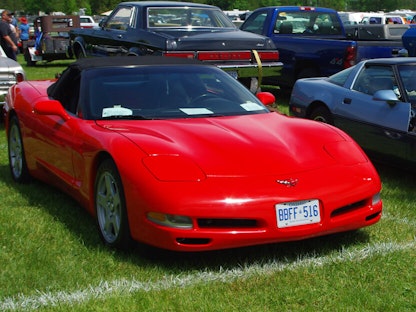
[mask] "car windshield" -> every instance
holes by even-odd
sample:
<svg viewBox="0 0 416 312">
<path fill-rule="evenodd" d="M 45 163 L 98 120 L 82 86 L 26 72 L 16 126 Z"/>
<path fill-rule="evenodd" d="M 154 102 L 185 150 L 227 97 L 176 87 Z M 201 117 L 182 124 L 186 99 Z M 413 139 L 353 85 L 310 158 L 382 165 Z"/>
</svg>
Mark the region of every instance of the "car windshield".
<svg viewBox="0 0 416 312">
<path fill-rule="evenodd" d="M 87 119 L 156 119 L 191 118 L 242 115 L 264 113 L 269 112 L 267 108 L 247 89 L 232 77 L 218 68 L 209 66 L 175 65 L 153 66 L 155 65 L 130 68 L 103 68 L 86 71 L 83 75 L 82 80 L 88 82 L 83 84 L 83 95 L 84 111 Z"/>
<path fill-rule="evenodd" d="M 187 27 L 222 28 L 227 27 L 236 28 L 234 24 L 230 20 L 222 11 L 217 9 L 184 7 L 156 7 L 148 9 L 148 28 L 161 28 L 159 27 L 167 28 L 171 27 L 175 28 L 182 27 L 189 28 Z"/>
</svg>

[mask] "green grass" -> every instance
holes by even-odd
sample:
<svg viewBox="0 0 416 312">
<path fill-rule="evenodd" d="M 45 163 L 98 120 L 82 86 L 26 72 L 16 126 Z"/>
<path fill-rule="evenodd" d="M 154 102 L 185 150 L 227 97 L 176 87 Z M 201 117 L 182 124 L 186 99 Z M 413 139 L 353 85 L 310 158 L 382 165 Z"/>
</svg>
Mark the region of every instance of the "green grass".
<svg viewBox="0 0 416 312">
<path fill-rule="evenodd" d="M 302 241 L 196 254 L 181 254 L 156 250 L 139 245 L 127 253 L 106 249 L 99 239 L 94 220 L 73 200 L 54 188 L 38 182 L 22 185 L 15 184 L 10 177 L 7 156 L 7 143 L 4 127 L 0 123 L 0 310 L 33 310 L 38 307 L 44 311 L 416 311 L 416 198 L 414 174 L 382 166 L 377 166 L 383 181 L 384 216 L 378 224 L 353 232 Z M 49 79 L 66 66 L 57 61 L 46 65 L 37 65 L 33 68 L 25 68 L 29 79 Z M 288 109 L 284 103 L 282 110 Z"/>
</svg>

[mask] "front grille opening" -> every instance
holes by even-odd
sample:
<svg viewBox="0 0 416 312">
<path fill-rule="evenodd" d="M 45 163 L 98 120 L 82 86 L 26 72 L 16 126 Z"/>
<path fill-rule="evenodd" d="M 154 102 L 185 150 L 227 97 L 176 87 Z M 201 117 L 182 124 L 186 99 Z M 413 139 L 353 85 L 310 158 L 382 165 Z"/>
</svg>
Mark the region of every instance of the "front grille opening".
<svg viewBox="0 0 416 312">
<path fill-rule="evenodd" d="M 344 206 L 335 210 L 331 213 L 331 218 L 334 217 L 349 213 L 354 210 L 358 209 L 364 206 L 366 202 L 367 201 L 363 200 L 346 206 Z"/>
<path fill-rule="evenodd" d="M 378 217 L 381 213 L 382 212 L 378 212 L 373 214 L 372 214 L 368 216 L 367 216 L 365 220 L 368 221 L 372 220 L 373 219 Z"/>
<path fill-rule="evenodd" d="M 211 241 L 211 239 L 207 238 L 176 238 L 176 240 L 179 244 L 186 245 L 206 245 L 210 243 Z"/>
<path fill-rule="evenodd" d="M 198 219 L 197 222 L 199 227 L 202 228 L 253 228 L 258 226 L 257 221 L 258 220 L 252 219 L 220 219 L 204 218 L 202 219 Z"/>
</svg>

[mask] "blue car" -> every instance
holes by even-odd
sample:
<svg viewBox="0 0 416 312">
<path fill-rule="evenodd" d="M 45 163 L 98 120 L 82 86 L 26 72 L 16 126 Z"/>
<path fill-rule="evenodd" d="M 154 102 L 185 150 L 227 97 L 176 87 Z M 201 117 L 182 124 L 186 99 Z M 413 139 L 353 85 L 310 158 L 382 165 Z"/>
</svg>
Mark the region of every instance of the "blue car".
<svg viewBox="0 0 416 312">
<path fill-rule="evenodd" d="M 328 123 L 334 125 L 343 130 L 356 140 L 373 160 L 398 165 L 403 167 L 416 169 L 416 57 L 398 57 L 396 58 L 382 58 L 363 61 L 354 66 L 329 77 L 300 79 L 295 83 L 289 103 L 289 110 L 291 115 Z"/>
</svg>

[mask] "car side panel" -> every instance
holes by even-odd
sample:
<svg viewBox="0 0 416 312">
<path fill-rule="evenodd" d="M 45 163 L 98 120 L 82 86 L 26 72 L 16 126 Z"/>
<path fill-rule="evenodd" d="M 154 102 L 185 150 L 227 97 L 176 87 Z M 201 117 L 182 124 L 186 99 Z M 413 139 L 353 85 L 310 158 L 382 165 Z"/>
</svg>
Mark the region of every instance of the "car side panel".
<svg viewBox="0 0 416 312">
<path fill-rule="evenodd" d="M 353 90 L 348 89 L 322 80 L 319 78 L 309 78 L 311 79 L 298 80 L 293 91 L 291 99 L 291 105 L 298 107 L 303 107 L 304 115 L 297 115 L 300 117 L 307 117 L 313 103 L 322 103 L 328 107 L 334 118 L 334 125 L 351 135 L 367 152 L 371 152 L 393 158 L 409 159 L 411 154 L 410 147 L 414 137 L 408 135 L 408 130 L 410 115 L 410 103 L 398 102 L 395 104 L 389 104 L 385 101 L 374 100 L 372 96 Z"/>
<path fill-rule="evenodd" d="M 372 95 L 368 95 L 354 90 L 349 90 L 345 89 L 345 94 L 340 98 L 340 102 L 334 107 L 333 112 L 336 115 L 340 115 L 349 120 L 371 124 L 385 128 L 403 132 L 407 132 L 410 118 L 410 103 L 399 102 L 394 104 L 390 104 L 384 101 L 375 100 Z"/>
</svg>

